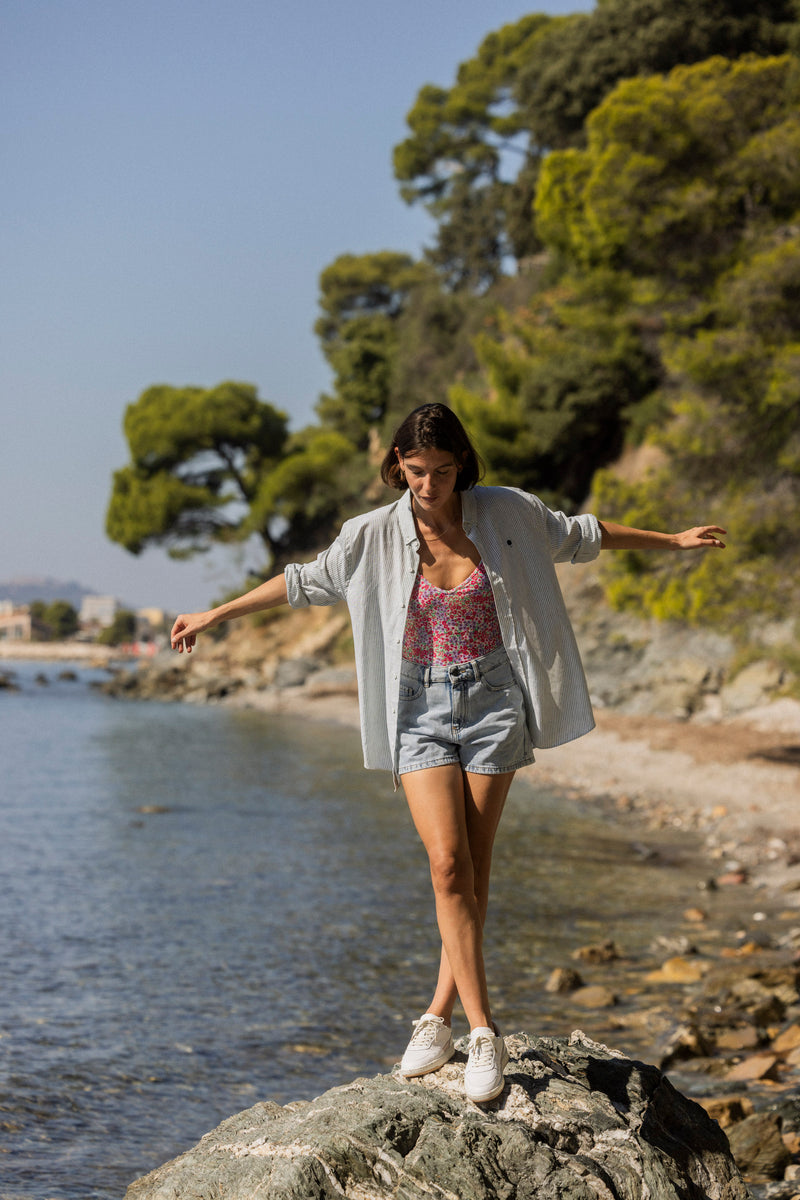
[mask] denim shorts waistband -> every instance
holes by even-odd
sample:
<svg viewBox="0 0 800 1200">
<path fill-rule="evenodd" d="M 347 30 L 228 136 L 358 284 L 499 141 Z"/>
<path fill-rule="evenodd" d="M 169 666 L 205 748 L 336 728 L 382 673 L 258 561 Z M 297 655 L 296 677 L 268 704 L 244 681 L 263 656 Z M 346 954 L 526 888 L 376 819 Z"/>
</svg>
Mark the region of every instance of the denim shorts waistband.
<svg viewBox="0 0 800 1200">
<path fill-rule="evenodd" d="M 401 663 L 404 676 L 411 677 L 427 685 L 454 679 L 467 680 L 474 683 L 484 674 L 507 660 L 506 648 L 502 646 L 487 654 L 466 662 L 451 664 L 434 664 L 426 665 L 406 660 Z"/>
</svg>

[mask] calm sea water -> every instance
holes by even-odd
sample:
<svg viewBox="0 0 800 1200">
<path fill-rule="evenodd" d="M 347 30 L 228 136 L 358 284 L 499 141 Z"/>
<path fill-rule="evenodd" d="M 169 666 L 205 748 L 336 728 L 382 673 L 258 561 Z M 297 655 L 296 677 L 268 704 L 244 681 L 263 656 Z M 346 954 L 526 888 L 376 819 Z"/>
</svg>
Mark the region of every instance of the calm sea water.
<svg viewBox="0 0 800 1200">
<path fill-rule="evenodd" d="M 437 950 L 428 868 L 402 799 L 385 773 L 363 771 L 357 734 L 349 729 L 225 709 L 109 700 L 90 687 L 93 673 L 80 669 L 77 681 L 60 680 L 58 665 L 0 664 L 18 675 L 19 692 L 0 691 L 0 963 L 0 1199 L 120 1198 L 132 1180 L 187 1148 L 221 1120 L 261 1099 L 306 1099 L 357 1075 L 384 1072 L 402 1053 L 413 1018 L 424 1009 L 434 979 Z M 664 906 L 678 903 L 697 881 L 696 863 L 659 871 L 631 855 L 631 833 L 556 795 L 520 782 L 514 786 L 498 840 L 487 952 L 497 1016 L 506 1030 L 565 1033 L 558 1002 L 540 989 L 553 966 L 568 965 L 572 949 L 599 936 L 613 936 L 634 953 L 661 929 Z"/>
</svg>

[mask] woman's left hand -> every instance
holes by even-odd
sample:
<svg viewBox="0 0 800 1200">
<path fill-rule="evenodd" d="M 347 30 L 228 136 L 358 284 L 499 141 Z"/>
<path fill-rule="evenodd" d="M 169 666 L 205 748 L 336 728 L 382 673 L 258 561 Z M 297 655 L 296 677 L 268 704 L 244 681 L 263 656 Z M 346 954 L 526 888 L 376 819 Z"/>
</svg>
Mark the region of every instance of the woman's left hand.
<svg viewBox="0 0 800 1200">
<path fill-rule="evenodd" d="M 699 526 L 684 531 L 675 535 L 676 549 L 701 549 L 711 547 L 725 549 L 725 544 L 718 535 L 726 535 L 727 531 L 719 526 Z"/>
</svg>

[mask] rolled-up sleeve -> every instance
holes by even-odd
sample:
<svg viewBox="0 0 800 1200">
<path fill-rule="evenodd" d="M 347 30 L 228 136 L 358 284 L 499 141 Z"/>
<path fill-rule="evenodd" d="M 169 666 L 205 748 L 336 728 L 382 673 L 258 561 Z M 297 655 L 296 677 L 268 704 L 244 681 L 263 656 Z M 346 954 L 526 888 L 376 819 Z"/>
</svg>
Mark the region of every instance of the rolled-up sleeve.
<svg viewBox="0 0 800 1200">
<path fill-rule="evenodd" d="M 284 572 L 289 606 L 294 608 L 332 605 L 347 597 L 347 558 L 344 538 L 342 534 L 313 561 L 306 563 L 292 563 L 287 565 Z"/>
<path fill-rule="evenodd" d="M 567 516 L 563 513 L 546 510 L 546 530 L 553 561 L 578 563 L 590 561 L 598 556 L 601 548 L 602 535 L 598 520 L 593 514 L 583 514 L 576 516 Z"/>
</svg>

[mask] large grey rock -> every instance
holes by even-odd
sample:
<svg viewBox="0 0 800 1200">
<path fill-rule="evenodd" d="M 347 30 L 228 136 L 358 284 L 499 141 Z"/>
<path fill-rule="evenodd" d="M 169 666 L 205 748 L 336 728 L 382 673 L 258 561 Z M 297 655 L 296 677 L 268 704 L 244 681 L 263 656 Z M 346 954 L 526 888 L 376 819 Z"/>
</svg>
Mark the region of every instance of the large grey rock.
<svg viewBox="0 0 800 1200">
<path fill-rule="evenodd" d="M 300 687 L 306 682 L 310 675 L 319 669 L 319 664 L 316 660 L 306 657 L 298 657 L 279 661 L 276 667 L 273 682 L 275 687 L 284 688 Z"/>
<path fill-rule="evenodd" d="M 759 659 L 745 667 L 729 682 L 722 689 L 721 694 L 723 710 L 726 714 L 736 714 L 764 705 L 773 697 L 787 679 L 787 672 L 779 663 Z"/>
<path fill-rule="evenodd" d="M 577 1031 L 568 1039 L 535 1039 L 521 1033 L 505 1039 L 510 1055 L 506 1088 L 496 1102 L 478 1107 L 463 1098 L 464 1053 L 460 1052 L 442 1071 L 413 1082 L 392 1074 L 335 1088 L 315 1100 L 281 1106 L 265 1101 L 227 1120 L 187 1153 L 131 1185 L 125 1200 L 187 1200 L 213 1196 L 217 1200 L 310 1200 L 346 1197 L 357 1200 L 600 1200 L 745 1200 L 748 1194 L 730 1154 L 725 1134 L 700 1106 L 680 1095 L 659 1071 L 593 1042 Z"/>
</svg>

